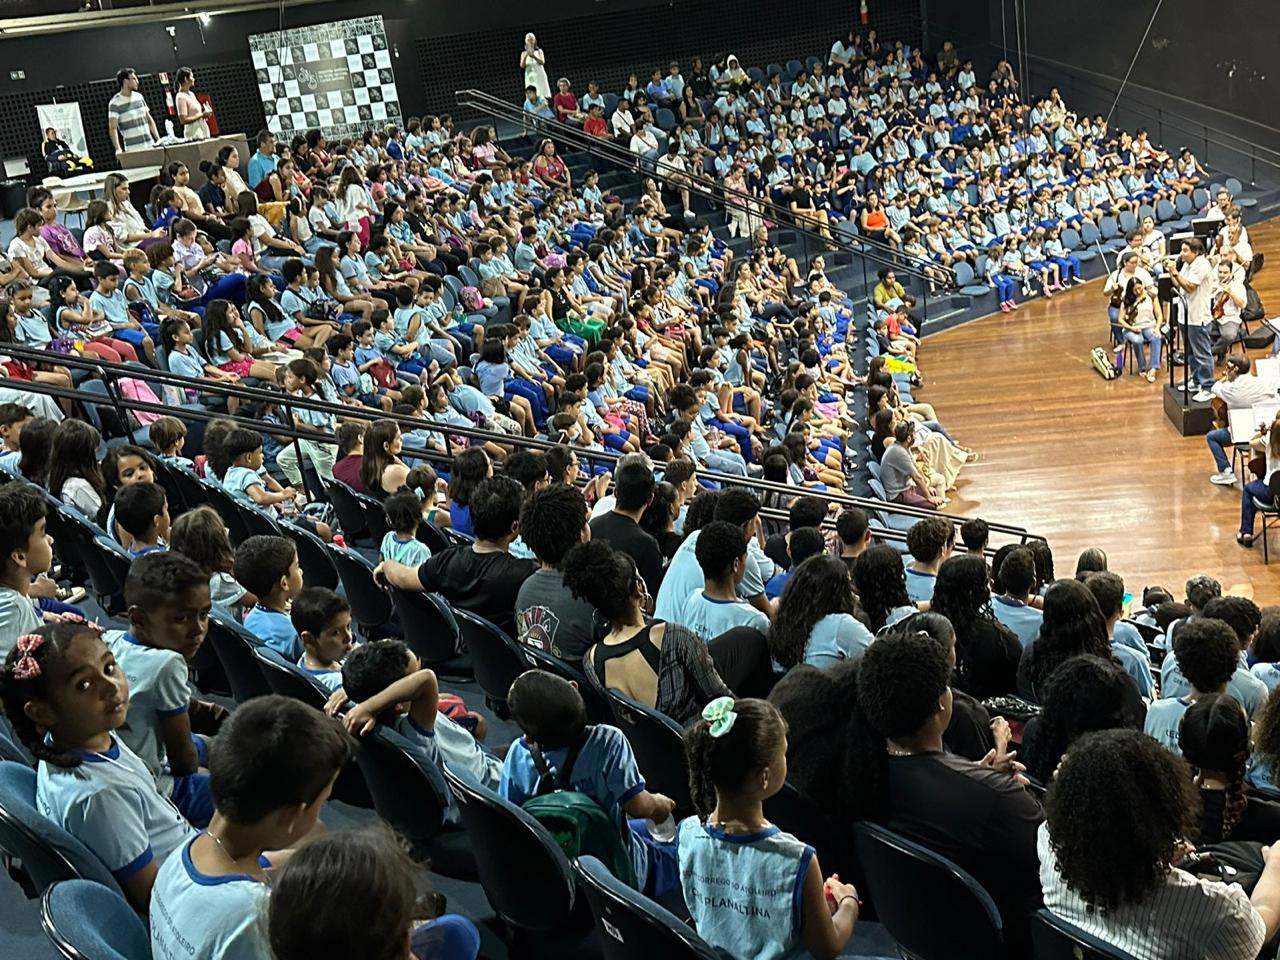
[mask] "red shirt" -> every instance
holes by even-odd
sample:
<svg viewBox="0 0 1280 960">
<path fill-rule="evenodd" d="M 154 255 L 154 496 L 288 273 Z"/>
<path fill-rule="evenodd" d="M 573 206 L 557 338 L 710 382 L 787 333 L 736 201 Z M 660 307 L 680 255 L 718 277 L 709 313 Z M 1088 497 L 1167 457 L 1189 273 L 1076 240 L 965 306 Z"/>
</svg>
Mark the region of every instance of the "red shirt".
<svg viewBox="0 0 1280 960">
<path fill-rule="evenodd" d="M 588 116 L 584 122 L 584 132 L 592 136 L 604 138 L 608 136 L 608 126 L 603 117 Z"/>
<path fill-rule="evenodd" d="M 556 93 L 553 98 L 553 103 L 559 119 L 563 121 L 568 114 L 576 113 L 578 110 L 578 103 L 575 95 L 570 92 L 564 93 Z"/>
</svg>

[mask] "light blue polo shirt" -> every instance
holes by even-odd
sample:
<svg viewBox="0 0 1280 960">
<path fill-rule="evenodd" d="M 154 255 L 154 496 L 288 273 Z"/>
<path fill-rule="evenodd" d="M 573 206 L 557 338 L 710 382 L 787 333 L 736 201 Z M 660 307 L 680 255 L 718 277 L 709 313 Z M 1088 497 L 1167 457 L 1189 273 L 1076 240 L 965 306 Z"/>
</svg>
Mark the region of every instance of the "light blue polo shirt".
<svg viewBox="0 0 1280 960">
<path fill-rule="evenodd" d="M 63 768 L 41 761 L 37 769 L 36 804 L 41 813 L 73 835 L 101 860 L 118 881 L 124 881 L 154 861 L 161 863 L 197 832 L 172 803 L 157 791 L 154 778 L 142 760 L 114 736 L 109 749 L 103 753 L 81 752 L 83 762 L 75 768 Z"/>
<path fill-rule="evenodd" d="M 89 298 L 90 304 L 96 311 L 101 312 L 112 326 L 117 328 L 126 326 L 130 319 L 127 301 L 121 289 L 117 286 L 116 290 L 109 296 L 105 295 L 97 290 L 93 291 Z"/>
<path fill-rule="evenodd" d="M 1146 659 L 1131 648 L 1113 639 L 1111 646 L 1112 656 L 1119 660 L 1125 671 L 1133 681 L 1141 697 L 1149 701 L 1153 699 L 1155 691 L 1153 677 L 1149 663 Z"/>
<path fill-rule="evenodd" d="M 723 600 L 710 597 L 701 589 L 695 589 L 686 600 L 680 617 L 673 621 L 686 627 L 705 641 L 709 641 L 733 628 L 743 626 L 768 631 L 769 621 L 766 615 L 742 599 Z"/>
<path fill-rule="evenodd" d="M 161 724 L 164 720 L 188 712 L 191 698 L 188 664 L 178 652 L 145 646 L 130 633 L 122 631 L 108 631 L 103 638 L 129 682 L 129 703 L 126 723 L 117 732 L 120 738 L 147 767 L 156 781 L 157 788 L 165 797 L 172 794 L 174 779 L 169 773 L 167 753 Z"/>
<path fill-rule="evenodd" d="M 907 594 L 913 602 L 931 601 L 936 581 L 936 574 L 917 571 L 907 566 L 905 570 Z"/>
<path fill-rule="evenodd" d="M 267 608 L 260 604 L 256 604 L 245 619 L 243 626 L 266 645 L 291 662 L 297 662 L 304 653 L 298 634 L 287 614 Z"/>
<path fill-rule="evenodd" d="M 238 499 L 250 503 L 254 502 L 248 492 L 253 486 L 260 486 L 266 489 L 261 476 L 255 471 L 247 467 L 233 466 L 227 469 L 223 479 L 223 486 L 230 494 Z"/>
<path fill-rule="evenodd" d="M 158 871 L 152 891 L 149 910 L 152 960 L 260 960 L 270 955 L 266 932 L 266 907 L 270 891 L 267 885 L 246 874 L 211 875 L 200 872 L 189 857 L 193 836 Z M 271 865 L 262 857 L 263 867 Z"/>
<path fill-rule="evenodd" d="M 1121 620 L 1116 623 L 1113 633 L 1114 642 L 1130 648 L 1149 661 L 1150 657 L 1146 643 L 1141 634 L 1133 624 Z"/>
<path fill-rule="evenodd" d="M 860 657 L 874 641 L 874 637 L 868 629 L 852 615 L 845 613 L 831 613 L 819 620 L 812 629 L 805 648 L 804 662 L 822 669 L 828 668 L 843 660 Z"/>
<path fill-rule="evenodd" d="M 298 660 L 297 665 L 300 669 L 322 685 L 332 693 L 342 686 L 342 674 L 340 670 L 336 671 L 323 669 L 311 668 L 305 663 L 305 655 Z"/>
<path fill-rule="evenodd" d="M 598 724 L 593 726 L 577 757 L 569 778 L 572 789 L 590 796 L 618 824 L 624 843 L 628 844 L 637 879 L 637 889 L 643 889 L 648 873 L 648 857 L 645 846 L 628 828 L 624 807 L 633 798 L 645 790 L 646 785 L 629 743 L 620 729 L 609 725 Z M 498 791 L 503 798 L 519 806 L 536 795 L 540 776 L 524 739 L 520 738 L 511 744 L 501 771 L 501 780 Z M 564 748 L 544 751 L 544 759 L 557 778 L 569 752 Z"/>
<path fill-rule="evenodd" d="M 1180 757 L 1179 731 L 1182 718 L 1192 702 L 1182 697 L 1172 697 L 1157 700 L 1148 707 L 1143 731 Z"/>
<path fill-rule="evenodd" d="M 483 785 L 491 789 L 498 789 L 503 762 L 484 749 L 467 730 L 443 714 L 437 712 L 433 730 L 427 730 L 414 721 L 408 714 L 401 715 L 396 722 L 394 728 L 401 736 L 424 750 L 434 764 L 441 766 L 446 763 L 461 766 Z"/>
<path fill-rule="evenodd" d="M 1245 665 L 1244 656 L 1242 652 L 1241 663 L 1228 682 L 1227 693 L 1238 701 L 1252 720 L 1266 701 L 1269 691 L 1265 683 L 1251 673 Z M 1161 693 L 1167 697 L 1181 697 L 1189 695 L 1192 690 L 1191 684 L 1186 680 L 1177 662 L 1176 655 L 1167 655 L 1161 665 Z"/>
<path fill-rule="evenodd" d="M 1025 603 L 994 594 L 991 601 L 995 618 L 1016 634 L 1024 649 L 1029 648 L 1037 636 L 1043 620 L 1043 612 Z"/>
<path fill-rule="evenodd" d="M 701 590 L 705 583 L 704 576 L 696 558 L 696 542 L 700 531 L 696 531 L 683 541 L 670 562 L 656 598 L 655 618 L 680 623 L 686 601 L 692 592 Z M 737 587 L 737 596 L 748 599 L 764 593 L 764 581 L 748 546 L 748 560 L 743 577 Z"/>
<path fill-rule="evenodd" d="M 1250 673 L 1267 687 L 1268 691 L 1273 690 L 1280 685 L 1280 664 L 1258 662 L 1251 667 Z"/>
<path fill-rule="evenodd" d="M 383 560 L 390 560 L 408 566 L 417 567 L 431 558 L 431 551 L 425 544 L 413 537 L 403 539 L 395 531 L 389 531 L 384 537 L 380 546 L 380 554 Z"/>
</svg>

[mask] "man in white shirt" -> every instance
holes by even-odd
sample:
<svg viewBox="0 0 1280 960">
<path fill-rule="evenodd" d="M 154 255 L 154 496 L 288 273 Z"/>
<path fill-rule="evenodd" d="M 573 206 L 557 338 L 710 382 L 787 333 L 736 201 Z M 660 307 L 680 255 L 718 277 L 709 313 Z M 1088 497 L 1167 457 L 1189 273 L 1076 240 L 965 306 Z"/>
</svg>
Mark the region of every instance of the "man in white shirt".
<svg viewBox="0 0 1280 960">
<path fill-rule="evenodd" d="M 685 158 L 679 152 L 679 140 L 671 139 L 668 143 L 667 153 L 659 159 L 656 165 L 656 172 L 667 180 L 667 187 L 678 189 L 683 207 L 687 214 L 691 211 L 690 194 L 690 187 L 691 183 Z"/>
<path fill-rule="evenodd" d="M 1177 272 L 1169 274 L 1182 295 L 1181 309 L 1186 311 L 1182 321 L 1186 327 L 1188 362 L 1191 378 L 1198 391 L 1194 396 L 1195 402 L 1208 402 L 1213 396 L 1211 389 L 1214 383 L 1212 350 L 1209 326 L 1212 320 L 1213 280 L 1213 269 L 1206 255 L 1203 243 L 1197 237 L 1182 241 Z"/>
<path fill-rule="evenodd" d="M 159 134 L 145 99 L 138 91 L 140 84 L 135 71 L 131 68 L 123 68 L 117 73 L 118 93 L 111 98 L 108 105 L 108 125 L 109 135 L 116 154 L 133 149 L 138 149 L 151 146 L 154 141 L 159 139 Z"/>
<path fill-rule="evenodd" d="M 614 136 L 620 140 L 625 140 L 629 142 L 635 125 L 635 121 L 630 109 L 628 100 L 620 100 L 611 119 L 611 125 Z"/>
<path fill-rule="evenodd" d="M 1276 400 L 1276 390 L 1274 385 L 1260 379 L 1251 373 L 1251 360 L 1247 355 L 1240 353 L 1226 356 L 1224 378 L 1212 385 L 1210 396 L 1218 398 L 1225 402 L 1229 410 L 1250 408 L 1257 404 Z M 1218 472 L 1210 477 L 1211 482 L 1222 485 L 1235 485 L 1236 477 L 1224 448 L 1232 442 L 1229 426 L 1212 430 L 1205 437 L 1214 459 Z"/>
<path fill-rule="evenodd" d="M 1237 339 L 1240 328 L 1240 314 L 1247 301 L 1242 269 L 1228 260 L 1219 261 L 1216 271 L 1216 281 L 1213 299 L 1213 311 L 1217 316 L 1215 323 L 1216 328 L 1212 347 L 1215 360 L 1222 359 Z"/>
<path fill-rule="evenodd" d="M 630 150 L 650 163 L 657 160 L 659 152 L 659 146 L 658 139 L 645 120 L 642 118 L 636 121 L 634 132 L 630 140 Z"/>
</svg>

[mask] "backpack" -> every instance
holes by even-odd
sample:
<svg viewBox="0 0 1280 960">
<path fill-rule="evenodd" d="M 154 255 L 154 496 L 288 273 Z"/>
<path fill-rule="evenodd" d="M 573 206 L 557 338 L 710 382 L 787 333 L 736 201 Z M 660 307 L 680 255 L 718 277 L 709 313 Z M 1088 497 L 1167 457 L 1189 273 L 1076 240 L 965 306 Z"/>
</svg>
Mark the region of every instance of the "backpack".
<svg viewBox="0 0 1280 960">
<path fill-rule="evenodd" d="M 540 776 L 535 795 L 523 804 L 522 808 L 551 833 L 556 843 L 571 861 L 585 854 L 594 856 L 603 862 L 614 877 L 632 888 L 636 887 L 636 878 L 629 850 L 618 825 L 594 799 L 582 792 L 570 789 L 572 770 L 581 750 L 594 727 L 586 726 L 582 741 L 570 749 L 557 779 L 537 744 L 529 743 L 528 748 Z"/>
<path fill-rule="evenodd" d="M 459 298 L 462 304 L 467 311 L 472 312 L 480 311 L 486 309 L 489 305 L 485 301 L 479 290 L 475 287 L 471 286 L 464 286 L 461 291 Z"/>
<path fill-rule="evenodd" d="M 1246 303 L 1239 313 L 1241 321 L 1255 322 L 1263 319 L 1266 314 L 1257 291 L 1251 286 L 1246 286 Z"/>
<path fill-rule="evenodd" d="M 1119 376 L 1119 372 L 1116 370 L 1113 359 L 1108 351 L 1102 347 L 1094 347 L 1090 352 L 1090 360 L 1094 368 L 1104 379 L 1109 381 Z"/>
</svg>

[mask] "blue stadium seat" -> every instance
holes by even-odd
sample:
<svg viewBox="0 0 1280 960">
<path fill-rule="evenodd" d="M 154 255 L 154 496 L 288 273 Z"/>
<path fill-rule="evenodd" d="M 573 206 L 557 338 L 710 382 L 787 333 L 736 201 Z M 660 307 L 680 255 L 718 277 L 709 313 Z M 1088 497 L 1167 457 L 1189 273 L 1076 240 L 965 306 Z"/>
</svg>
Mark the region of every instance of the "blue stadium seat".
<svg viewBox="0 0 1280 960">
<path fill-rule="evenodd" d="M 73 960 L 151 960 L 150 938 L 145 924 L 121 894 L 90 880 L 66 880 L 50 886 L 43 896 L 41 919 L 44 932 L 63 957 Z"/>
</svg>

